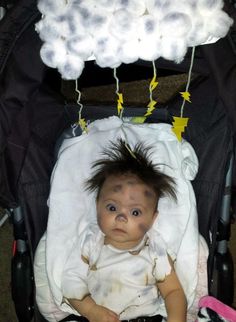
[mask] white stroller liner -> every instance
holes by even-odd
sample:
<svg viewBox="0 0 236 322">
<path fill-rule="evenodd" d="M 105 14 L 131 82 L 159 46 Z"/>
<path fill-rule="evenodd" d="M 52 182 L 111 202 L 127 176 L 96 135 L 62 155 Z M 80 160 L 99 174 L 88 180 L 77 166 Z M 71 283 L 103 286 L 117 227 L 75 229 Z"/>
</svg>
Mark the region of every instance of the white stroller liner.
<svg viewBox="0 0 236 322">
<path fill-rule="evenodd" d="M 174 178 L 176 182 L 178 204 L 167 197 L 161 199 L 158 207 L 159 215 L 152 229 L 154 237 L 156 232 L 160 233 L 167 245 L 168 251 L 176 260 L 175 267 L 187 297 L 189 310 L 193 304 L 196 297 L 198 281 L 198 268 L 199 263 L 204 266 L 205 274 L 201 281 L 202 290 L 200 295 L 207 295 L 207 284 L 203 285 L 206 280 L 206 269 L 207 247 L 201 238 L 201 251 L 203 255 L 199 262 L 199 236 L 195 197 L 190 181 L 194 179 L 198 169 L 198 160 L 190 144 L 183 140 L 179 142 L 168 124 L 133 124 L 129 122 L 123 122 L 117 117 L 113 116 L 109 118 L 95 121 L 88 126 L 88 133 L 64 141 L 60 150 L 57 162 L 52 175 L 50 196 L 48 201 L 49 209 L 49 217 L 47 231 L 40 243 L 35 256 L 35 264 L 36 300 L 42 314 L 50 321 L 58 321 L 71 313 L 78 314 L 65 303 L 62 303 L 63 296 L 61 290 L 62 273 L 69 253 L 77 236 L 81 236 L 81 245 L 89 223 L 96 223 L 95 195 L 84 191 L 84 182 L 91 174 L 91 164 L 101 157 L 100 153 L 106 146 L 120 138 L 126 139 L 132 148 L 137 142 L 142 142 L 153 147 L 152 152 L 152 160 L 160 165 L 160 170 Z M 164 305 L 160 307 L 160 314 L 166 316 Z"/>
</svg>

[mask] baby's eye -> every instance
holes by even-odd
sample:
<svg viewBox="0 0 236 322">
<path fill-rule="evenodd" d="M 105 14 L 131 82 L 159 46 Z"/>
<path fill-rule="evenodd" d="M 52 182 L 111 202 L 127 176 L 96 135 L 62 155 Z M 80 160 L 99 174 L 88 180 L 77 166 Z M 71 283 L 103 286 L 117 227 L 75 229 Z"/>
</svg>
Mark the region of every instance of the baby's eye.
<svg viewBox="0 0 236 322">
<path fill-rule="evenodd" d="M 137 209 L 133 209 L 131 213 L 133 216 L 137 216 L 141 215 L 142 211 L 141 213 L 141 210 Z"/>
<path fill-rule="evenodd" d="M 116 210 L 116 209 L 115 205 L 111 204 L 108 204 L 106 207 L 107 210 L 111 212 L 115 212 Z"/>
</svg>

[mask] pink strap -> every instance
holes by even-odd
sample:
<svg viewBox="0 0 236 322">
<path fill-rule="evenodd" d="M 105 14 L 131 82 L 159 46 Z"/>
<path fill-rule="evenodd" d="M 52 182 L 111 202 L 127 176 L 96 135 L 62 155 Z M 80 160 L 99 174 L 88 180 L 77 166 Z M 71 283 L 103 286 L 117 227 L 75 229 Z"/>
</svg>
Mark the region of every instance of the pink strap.
<svg viewBox="0 0 236 322">
<path fill-rule="evenodd" d="M 215 298 L 211 296 L 204 296 L 206 297 L 202 297 L 199 301 L 199 308 L 204 307 L 210 308 L 211 309 L 217 313 L 222 317 L 230 322 L 235 322 L 236 320 L 236 310 L 223 303 Z"/>
</svg>

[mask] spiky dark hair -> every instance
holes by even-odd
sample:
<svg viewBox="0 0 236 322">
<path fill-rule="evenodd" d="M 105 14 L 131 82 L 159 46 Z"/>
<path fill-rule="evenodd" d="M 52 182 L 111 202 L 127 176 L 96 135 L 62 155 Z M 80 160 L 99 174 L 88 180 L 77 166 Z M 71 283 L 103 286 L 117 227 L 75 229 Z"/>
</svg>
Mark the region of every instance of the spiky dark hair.
<svg viewBox="0 0 236 322">
<path fill-rule="evenodd" d="M 102 152 L 104 158 L 95 161 L 92 167 L 97 169 L 91 178 L 86 183 L 86 188 L 91 191 L 97 190 L 97 198 L 99 196 L 101 189 L 106 179 L 112 175 L 119 176 L 117 175 L 132 174 L 136 176 L 144 183 L 152 188 L 155 192 L 158 199 L 164 195 L 168 195 L 176 201 L 176 195 L 174 187 L 175 183 L 174 179 L 166 175 L 158 170 L 158 165 L 155 165 L 150 159 L 151 151 L 151 147 L 146 147 L 141 143 L 136 144 L 133 150 L 129 145 L 120 138 L 116 143 L 111 142 L 111 145 Z"/>
</svg>

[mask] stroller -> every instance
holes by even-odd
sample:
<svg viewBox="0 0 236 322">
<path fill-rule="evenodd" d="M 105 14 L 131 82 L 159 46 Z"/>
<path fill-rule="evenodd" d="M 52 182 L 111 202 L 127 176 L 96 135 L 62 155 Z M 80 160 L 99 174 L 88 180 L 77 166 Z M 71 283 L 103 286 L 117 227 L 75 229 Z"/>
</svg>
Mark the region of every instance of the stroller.
<svg viewBox="0 0 236 322">
<path fill-rule="evenodd" d="M 1 36 L 0 70 L 1 106 L 0 112 L 1 128 L 1 147 L 0 198 L 1 206 L 10 211 L 14 229 L 15 250 L 12 262 L 12 296 L 19 322 L 31 321 L 34 316 L 37 321 L 43 321 L 35 305 L 32 262 L 37 245 L 46 228 L 48 216 L 47 200 L 50 188 L 50 177 L 55 161 L 55 152 L 63 139 L 71 135 L 71 125 L 78 120 L 78 105 L 62 96 L 61 76 L 56 71 L 45 66 L 41 61 L 39 51 L 42 44 L 34 29 L 34 24 L 41 18 L 34 0 L 23 0 L 9 7 L 0 24 Z M 195 77 L 191 84 L 192 104 L 185 114 L 192 120 L 184 134 L 184 138 L 193 146 L 200 161 L 198 174 L 192 185 L 196 195 L 199 218 L 199 231 L 207 242 L 209 249 L 208 269 L 209 293 L 231 306 L 233 299 L 233 264 L 227 245 L 230 235 L 230 218 L 233 205 L 231 197 L 235 183 L 234 159 L 236 119 L 234 79 L 235 73 L 235 50 L 234 27 L 230 34 L 216 43 L 197 48 L 193 70 Z M 87 71 L 79 80 L 81 88 L 88 88 L 92 85 L 98 86 L 107 85 L 114 81 L 109 79 L 107 70 L 103 71 L 89 61 L 86 66 Z M 179 98 L 174 96 L 148 118 L 147 122 L 172 122 L 172 116 L 179 113 Z M 186 73 L 190 64 L 190 52 L 188 52 L 183 62 L 178 65 L 163 59 L 158 59 L 157 66 L 160 77 Z M 101 119 L 116 114 L 115 107 L 93 103 L 84 109 L 83 116 L 89 120 Z M 137 80 L 150 73 L 151 65 L 143 61 L 138 61 L 131 66 L 127 66 L 120 78 L 125 77 L 129 74 Z M 124 110 L 124 116 L 142 116 L 145 111 L 144 107 L 131 106 Z M 235 15 L 234 8 L 229 1 L 226 6 L 231 16 Z M 96 73 L 98 78 L 91 77 Z M 127 73 L 129 67 L 131 72 Z"/>
</svg>

